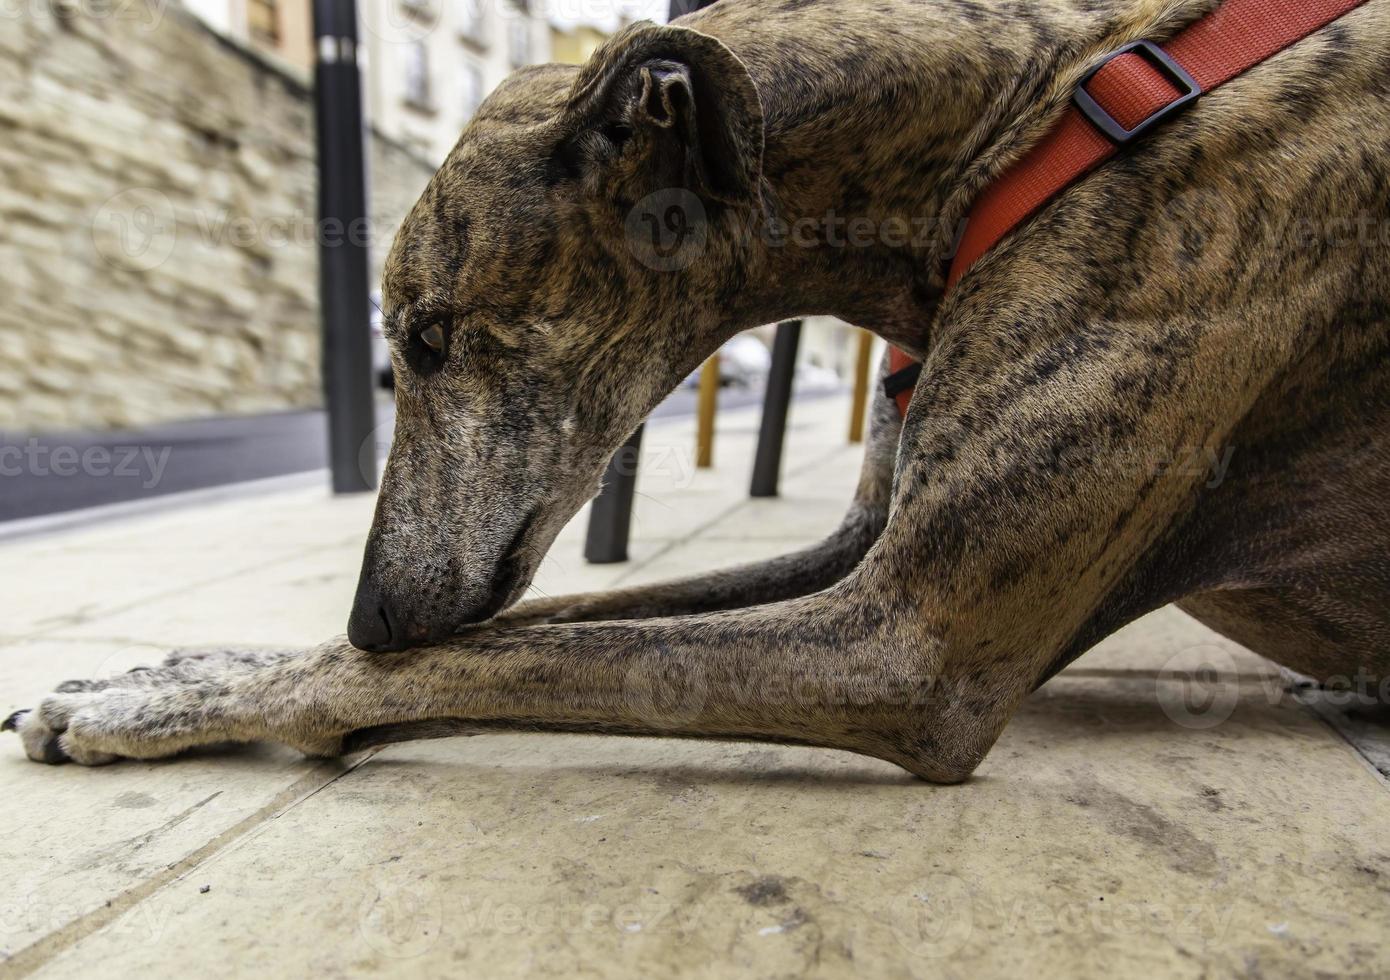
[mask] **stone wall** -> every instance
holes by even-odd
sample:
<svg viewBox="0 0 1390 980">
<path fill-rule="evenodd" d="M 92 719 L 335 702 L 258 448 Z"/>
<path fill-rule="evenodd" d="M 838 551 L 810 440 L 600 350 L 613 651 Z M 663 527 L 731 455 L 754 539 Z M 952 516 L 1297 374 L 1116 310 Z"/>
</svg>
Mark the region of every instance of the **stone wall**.
<svg viewBox="0 0 1390 980">
<path fill-rule="evenodd" d="M 0 10 L 0 429 L 11 431 L 128 426 L 163 420 L 283 409 L 320 404 L 313 106 L 304 80 L 215 34 L 169 0 L 23 0 Z M 398 145 L 374 136 L 370 154 L 374 278 L 399 220 L 427 181 L 431 167 Z"/>
</svg>

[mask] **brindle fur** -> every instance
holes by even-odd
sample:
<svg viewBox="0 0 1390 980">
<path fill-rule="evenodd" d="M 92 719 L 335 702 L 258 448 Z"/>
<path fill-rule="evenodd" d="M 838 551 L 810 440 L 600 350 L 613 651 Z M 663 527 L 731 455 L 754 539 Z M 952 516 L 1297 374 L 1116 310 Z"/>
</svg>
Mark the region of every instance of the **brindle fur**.
<svg viewBox="0 0 1390 980">
<path fill-rule="evenodd" d="M 1049 203 L 943 296 L 946 233 L 906 244 L 778 246 L 748 228 L 834 214 L 955 226 L 977 192 L 1054 123 L 1079 75 L 1102 54 L 1134 38 L 1163 39 L 1213 6 L 1210 0 L 949 0 L 739 0 L 665 26 L 634 25 L 582 66 L 521 70 L 488 99 L 399 232 L 384 280 L 399 380 L 397 424 L 350 631 L 372 654 L 340 637 L 302 655 L 200 654 L 104 682 L 73 682 L 13 721 L 31 758 L 86 763 L 163 756 L 216 740 L 276 740 L 318 755 L 463 730 L 546 729 L 794 741 L 876 755 L 934 781 L 965 779 L 1028 692 L 1114 629 L 1168 602 L 1278 662 L 1316 678 L 1390 675 L 1390 316 L 1390 2 L 1374 0 L 1225 86 Z M 845 525 L 823 545 L 789 558 L 663 586 L 524 603 L 510 610 L 558 529 L 596 489 L 604 460 L 677 381 L 736 331 L 795 314 L 835 313 L 924 358 L 925 371 L 905 422 L 879 397 L 863 480 Z M 706 209 L 707 247 L 683 271 L 652 271 L 629 249 L 623 219 L 650 191 L 689 188 Z M 440 317 L 453 323 L 446 363 L 434 372 L 415 334 Z M 1220 482 L 1204 467 L 1164 464 L 1202 451 L 1230 461 Z"/>
</svg>

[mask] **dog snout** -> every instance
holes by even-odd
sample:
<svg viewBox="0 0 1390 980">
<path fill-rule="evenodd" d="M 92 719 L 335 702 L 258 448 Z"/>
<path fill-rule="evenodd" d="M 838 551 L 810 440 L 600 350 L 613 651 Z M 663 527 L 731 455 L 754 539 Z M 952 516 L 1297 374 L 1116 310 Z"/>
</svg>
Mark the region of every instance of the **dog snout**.
<svg viewBox="0 0 1390 980">
<path fill-rule="evenodd" d="M 348 622 L 348 638 L 353 646 L 368 652 L 387 652 L 403 650 L 409 645 L 402 618 L 393 605 L 365 574 L 360 581 Z"/>
</svg>

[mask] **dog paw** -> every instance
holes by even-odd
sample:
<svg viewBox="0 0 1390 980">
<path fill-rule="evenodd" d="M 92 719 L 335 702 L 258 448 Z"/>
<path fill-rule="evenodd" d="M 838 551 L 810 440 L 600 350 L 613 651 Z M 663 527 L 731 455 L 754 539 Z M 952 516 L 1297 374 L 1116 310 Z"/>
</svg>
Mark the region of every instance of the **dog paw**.
<svg viewBox="0 0 1390 980">
<path fill-rule="evenodd" d="M 173 667 L 138 668 L 109 678 L 65 681 L 33 709 L 13 712 L 0 727 L 19 734 L 26 755 L 32 760 L 54 765 L 69 762 L 91 766 L 108 764 L 121 757 L 154 758 L 174 754 L 191 743 L 189 738 L 205 725 L 201 693 L 215 683 L 215 670 L 183 663 Z"/>
<path fill-rule="evenodd" d="M 341 756 L 344 732 L 333 714 L 304 710 L 304 692 L 300 689 L 301 672 L 293 661 L 305 651 L 220 649 L 175 652 L 160 666 L 138 668 L 109 678 L 65 681 L 32 710 L 14 712 L 0 727 L 19 734 L 26 755 L 32 760 L 52 764 L 104 765 L 120 758 L 153 759 L 176 755 L 187 749 L 214 743 L 262 741 L 281 742 L 312 756 Z M 339 646 L 330 643 L 319 649 L 329 656 L 343 656 Z"/>
<path fill-rule="evenodd" d="M 16 732 L 20 737 L 26 755 L 33 761 L 54 765 L 70 762 L 90 766 L 105 765 L 119 758 L 116 754 L 104 751 L 72 729 L 74 714 L 81 706 L 75 696 L 67 694 L 55 694 L 44 699 L 36 709 L 15 711 L 0 726 L 0 730 Z"/>
</svg>

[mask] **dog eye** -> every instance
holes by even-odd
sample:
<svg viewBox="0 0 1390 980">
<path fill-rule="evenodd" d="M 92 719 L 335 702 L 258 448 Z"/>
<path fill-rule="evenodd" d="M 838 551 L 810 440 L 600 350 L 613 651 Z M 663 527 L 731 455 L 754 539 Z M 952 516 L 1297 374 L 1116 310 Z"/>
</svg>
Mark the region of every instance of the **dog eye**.
<svg viewBox="0 0 1390 980">
<path fill-rule="evenodd" d="M 621 149 L 634 134 L 633 128 L 626 124 L 614 122 L 603 126 L 601 131 L 604 137 L 617 149 Z"/>
<path fill-rule="evenodd" d="M 433 322 L 419 333 L 419 339 L 427 348 L 436 354 L 443 354 L 446 342 L 446 333 L 443 324 L 439 322 Z"/>
</svg>

